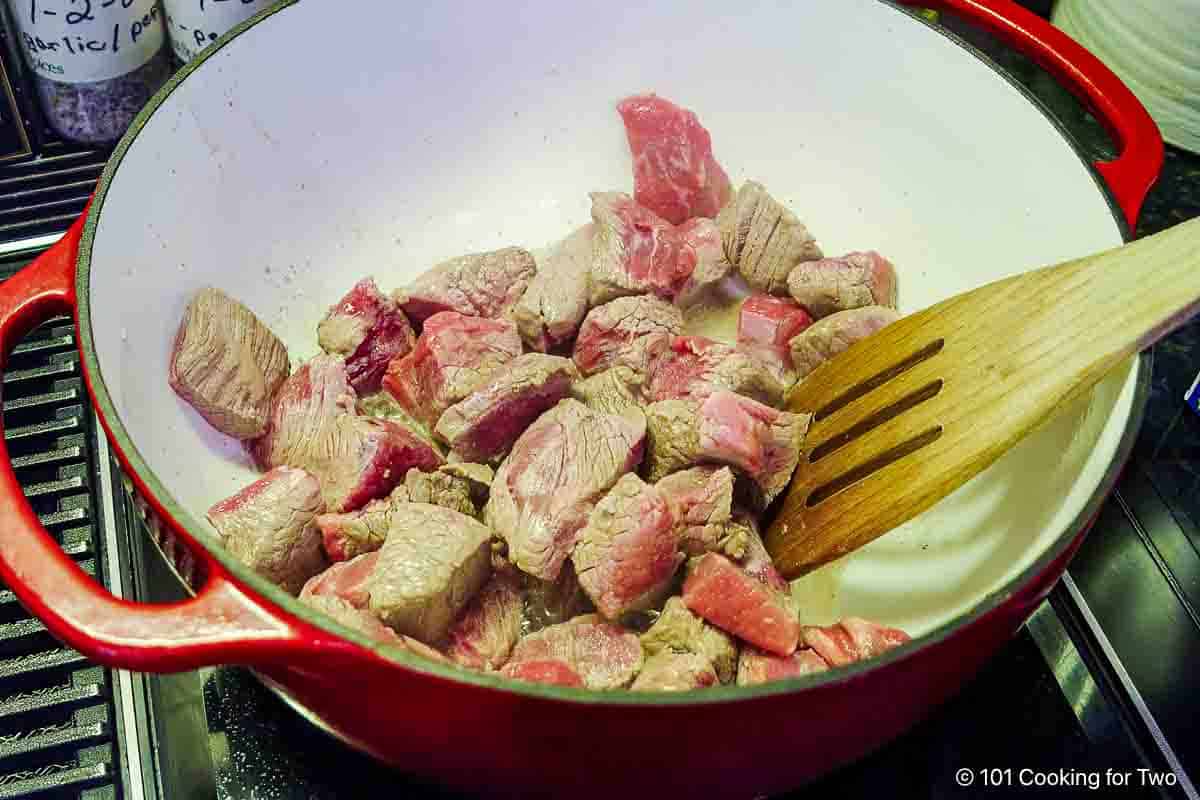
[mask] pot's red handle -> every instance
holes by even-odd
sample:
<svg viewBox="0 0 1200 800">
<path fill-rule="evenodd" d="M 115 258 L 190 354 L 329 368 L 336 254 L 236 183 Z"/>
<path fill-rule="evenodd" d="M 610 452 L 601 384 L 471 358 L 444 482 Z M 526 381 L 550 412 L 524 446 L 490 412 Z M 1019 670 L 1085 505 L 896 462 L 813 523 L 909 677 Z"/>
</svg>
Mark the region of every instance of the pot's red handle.
<svg viewBox="0 0 1200 800">
<path fill-rule="evenodd" d="M 326 668 L 343 658 L 359 662 L 369 651 L 284 613 L 281 609 L 248 595 L 230 580 L 223 567 L 199 547 L 194 552 L 208 578 L 195 597 L 179 603 L 156 605 L 134 603 L 113 596 L 68 558 L 40 523 L 19 485 L 6 447 L 0 444 L 0 571 L 0 576 L 26 607 L 43 621 L 52 634 L 89 658 L 109 666 L 147 671 L 169 672 L 222 663 L 320 665 Z M 26 333 L 53 316 L 74 311 L 76 303 L 74 283 L 76 258 L 84 220 L 82 216 L 59 242 L 30 265 L 0 285 L 0 364 L 6 364 L 13 348 Z M 0 418 L 0 443 L 4 427 Z"/>
<path fill-rule="evenodd" d="M 899 0 L 904 4 L 955 13 L 985 28 L 1029 57 L 1061 81 L 1105 127 L 1118 149 L 1118 155 L 1113 161 L 1097 161 L 1094 165 L 1108 185 L 1128 224 L 1130 231 L 1134 230 L 1145 195 L 1158 176 L 1163 160 L 1163 142 L 1157 126 L 1139 100 L 1103 62 L 1060 30 L 1011 0 Z"/>
</svg>

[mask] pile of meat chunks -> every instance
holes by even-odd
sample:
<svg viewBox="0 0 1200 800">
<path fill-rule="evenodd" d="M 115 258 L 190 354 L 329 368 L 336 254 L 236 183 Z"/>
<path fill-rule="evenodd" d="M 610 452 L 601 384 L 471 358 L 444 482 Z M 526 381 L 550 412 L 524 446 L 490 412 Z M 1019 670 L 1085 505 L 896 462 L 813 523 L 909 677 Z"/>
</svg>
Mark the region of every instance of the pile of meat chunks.
<svg viewBox="0 0 1200 800">
<path fill-rule="evenodd" d="M 895 270 L 875 251 L 827 258 L 801 221 L 754 181 L 733 190 L 696 115 L 650 93 L 619 103 L 634 161 L 634 193 L 591 193 L 592 221 L 536 257 L 519 247 L 463 256 L 437 265 L 390 297 L 364 278 L 319 323 L 320 354 L 290 373 L 285 347 L 249 310 L 215 288 L 195 295 L 176 338 L 170 377 L 173 388 L 219 430 L 245 441 L 264 477 L 211 508 L 207 516 L 233 556 L 314 608 L 390 646 L 521 680 L 600 689 L 684 690 L 731 683 L 752 684 L 813 672 L 871 657 L 907 639 L 905 633 L 852 617 L 827 627 L 802 625 L 796 604 L 761 541 L 757 518 L 788 485 L 810 419 L 782 409 L 788 390 L 821 363 L 897 318 Z M 740 309 L 736 344 L 684 335 L 684 312 L 736 274 L 753 290 Z"/>
</svg>

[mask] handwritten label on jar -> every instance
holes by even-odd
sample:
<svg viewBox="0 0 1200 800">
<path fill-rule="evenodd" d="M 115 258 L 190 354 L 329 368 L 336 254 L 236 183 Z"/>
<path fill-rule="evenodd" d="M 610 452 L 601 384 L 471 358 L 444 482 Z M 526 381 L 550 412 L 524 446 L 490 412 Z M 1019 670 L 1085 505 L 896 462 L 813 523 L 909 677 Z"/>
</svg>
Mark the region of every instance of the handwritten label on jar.
<svg viewBox="0 0 1200 800">
<path fill-rule="evenodd" d="M 231 28 L 265 7 L 270 0 L 164 0 L 168 28 L 173 49 L 177 58 L 186 63 Z"/>
<path fill-rule="evenodd" d="M 156 0 L 25 0 L 14 2 L 10 5 L 30 67 L 39 75 L 63 83 L 86 83 L 111 79 L 128 73 L 144 65 L 158 52 L 164 41 L 164 27 Z"/>
</svg>

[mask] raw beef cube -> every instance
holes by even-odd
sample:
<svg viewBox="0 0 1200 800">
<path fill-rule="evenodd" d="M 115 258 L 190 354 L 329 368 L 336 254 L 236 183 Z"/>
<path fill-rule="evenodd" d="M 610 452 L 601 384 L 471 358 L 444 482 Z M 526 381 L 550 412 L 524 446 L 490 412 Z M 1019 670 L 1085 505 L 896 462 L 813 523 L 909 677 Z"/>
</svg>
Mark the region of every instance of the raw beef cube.
<svg viewBox="0 0 1200 800">
<path fill-rule="evenodd" d="M 645 431 L 645 419 L 628 415 L 609 415 L 593 411 L 569 397 L 538 418 L 517 440 L 509 457 L 499 468 L 484 515 L 489 524 L 507 544 L 509 557 L 520 570 L 544 580 L 555 580 L 596 500 L 641 461 Z"/>
<path fill-rule="evenodd" d="M 718 679 L 711 663 L 702 656 L 686 653 L 662 652 L 646 659 L 642 668 L 630 688 L 635 691 L 686 691 L 718 685 Z"/>
<path fill-rule="evenodd" d="M 515 305 L 527 288 L 536 271 L 536 265 L 532 255 L 522 248 L 510 247 L 499 250 L 462 256 L 440 263 L 424 273 L 405 289 L 397 292 L 397 297 L 408 317 L 419 326 L 438 312 L 452 311 L 469 317 L 500 318 Z"/>
<path fill-rule="evenodd" d="M 507 320 L 492 320 L 466 316 L 455 312 L 443 312 L 428 319 L 413 351 L 406 356 L 391 362 L 383 379 L 383 386 L 410 416 L 431 428 L 446 409 L 466 397 L 522 352 L 522 344 L 514 323 Z"/>
<path fill-rule="evenodd" d="M 392 498 L 399 492 L 404 492 L 404 486 L 399 486 L 388 499 L 375 500 L 352 512 L 323 514 L 317 517 L 316 523 L 321 533 L 324 550 L 331 561 L 341 562 L 378 549 L 386 538 L 393 506 Z"/>
<path fill-rule="evenodd" d="M 681 469 L 703 463 L 726 464 L 735 467 L 753 481 L 760 495 L 759 502 L 764 507 L 786 487 L 799 458 L 799 450 L 811 416 L 780 411 L 729 391 L 716 390 L 701 402 L 679 399 L 663 400 L 646 406 L 647 438 L 646 478 L 653 482 Z"/>
<path fill-rule="evenodd" d="M 580 585 L 571 562 L 567 560 L 562 566 L 558 576 L 554 581 L 545 581 L 526 575 L 525 619 L 531 630 L 535 631 L 550 625 L 558 624 L 594 610 L 590 600 Z"/>
<path fill-rule="evenodd" d="M 739 562 L 743 571 L 765 585 L 785 593 L 790 593 L 790 585 L 777 570 L 763 542 L 756 522 L 753 516 L 740 512 L 736 512 L 731 527 L 738 527 L 743 533 L 744 553 Z"/>
<path fill-rule="evenodd" d="M 783 412 L 732 392 L 716 390 L 700 406 L 699 449 L 706 459 L 734 466 L 754 481 L 762 495 L 762 506 L 766 506 L 788 485 L 799 458 L 799 450 L 811 420 L 810 415 Z"/>
<path fill-rule="evenodd" d="M 754 289 L 775 294 L 786 294 L 788 276 L 797 264 L 822 258 L 822 252 L 810 233 L 794 214 L 769 195 L 761 184 L 748 180 L 739 190 L 735 199 L 723 208 L 716 220 L 722 232 L 726 256 Z"/>
<path fill-rule="evenodd" d="M 568 343 L 575 335 L 588 309 L 590 276 L 593 253 L 594 224 L 587 224 L 550 249 L 546 256 L 538 261 L 536 274 L 531 280 L 528 288 L 512 311 L 512 316 L 524 341 L 531 349 L 545 352 Z"/>
<path fill-rule="evenodd" d="M 793 362 L 799 379 L 803 379 L 825 362 L 840 354 L 857 342 L 870 336 L 901 317 L 895 310 L 881 306 L 869 306 L 835 313 L 820 320 L 791 340 L 790 347 Z"/>
<path fill-rule="evenodd" d="M 679 233 L 670 223 L 637 204 L 627 195 L 615 191 L 590 194 L 595 229 L 589 288 L 589 302 L 594 307 L 622 296 L 652 293 L 666 300 L 673 300 L 685 287 L 697 264 L 697 254 L 694 248 L 684 242 Z"/>
<path fill-rule="evenodd" d="M 484 465 L 468 463 L 445 464 L 432 472 L 423 472 L 414 468 L 409 470 L 405 478 L 404 488 L 405 499 L 409 502 L 427 503 L 452 509 L 469 516 L 476 516 L 486 501 L 487 492 L 493 477 L 492 469 Z"/>
<path fill-rule="evenodd" d="M 797 611 L 790 597 L 761 583 L 724 556 L 714 553 L 709 553 L 691 562 L 683 589 L 683 601 L 690 610 L 729 633 L 764 650 L 779 655 L 790 655 L 796 648 L 801 632 Z"/>
<path fill-rule="evenodd" d="M 701 555 L 705 552 L 724 552 L 734 558 L 740 558 L 744 553 L 745 546 L 744 535 L 730 535 L 741 530 L 731 525 L 734 488 L 734 475 L 728 467 L 698 466 L 668 475 L 656 484 L 674 515 L 680 551 L 688 555 Z"/>
<path fill-rule="evenodd" d="M 794 268 L 787 278 L 788 290 L 792 297 L 815 318 L 821 318 L 837 312 L 872 305 L 896 308 L 897 282 L 894 267 L 888 260 L 875 251 L 853 252 L 839 258 L 826 258 L 801 264 Z"/>
<path fill-rule="evenodd" d="M 813 320 L 806 310 L 790 300 L 766 294 L 756 294 L 746 299 L 740 308 L 738 323 L 738 343 L 786 349 L 793 338 L 812 324 Z"/>
<path fill-rule="evenodd" d="M 580 584 L 604 617 L 615 620 L 627 611 L 642 610 L 657 604 L 663 597 L 683 557 L 677 550 L 678 536 L 673 515 L 663 494 L 655 487 L 644 483 L 634 474 L 625 474 L 592 511 L 585 526 L 579 534 L 572 558 Z"/>
<path fill-rule="evenodd" d="M 648 295 L 623 297 L 592 309 L 584 320 L 575 343 L 573 358 L 582 375 L 591 376 L 614 365 L 619 360 L 636 369 L 646 363 L 646 358 L 629 352 L 640 346 L 644 348 L 646 339 L 655 335 L 677 336 L 683 328 L 683 318 L 680 310 L 668 303 Z"/>
<path fill-rule="evenodd" d="M 207 516 L 229 553 L 259 574 L 292 594 L 296 594 L 308 579 L 323 570 L 327 565 L 315 519 L 322 509 L 320 486 L 316 478 L 301 469 L 278 467 L 232 496 L 210 507 Z"/>
<path fill-rule="evenodd" d="M 571 359 L 536 352 L 522 355 L 509 362 L 503 370 L 467 397 L 446 410 L 438 421 L 434 432 L 448 444 L 457 458 L 475 462 L 495 461 L 503 457 L 521 433 L 539 416 L 568 395 L 571 384 L 579 375 Z"/>
<path fill-rule="evenodd" d="M 625 366 L 616 366 L 572 384 L 570 396 L 584 403 L 592 410 L 613 414 L 621 414 L 633 409 L 640 410 L 645 404 L 642 394 L 643 376 L 631 367 Z"/>
<path fill-rule="evenodd" d="M 825 627 L 805 626 L 802 633 L 804 642 L 832 666 L 842 666 L 862 660 L 871 658 L 909 641 L 910 637 L 904 631 L 883 626 L 860 618 L 848 617 L 833 625 Z"/>
<path fill-rule="evenodd" d="M 575 688 L 584 688 L 584 684 L 579 674 L 566 663 L 560 660 L 552 659 L 524 661 L 517 663 L 510 662 L 501 670 L 501 674 L 514 680 Z"/>
<path fill-rule="evenodd" d="M 728 176 L 713 156 L 711 138 L 694 113 L 653 94 L 631 96 L 620 102 L 617 107 L 624 123 L 634 164 L 635 196 L 637 201 L 677 225 L 692 217 L 714 217 L 729 198 L 731 190 Z"/>
<path fill-rule="evenodd" d="M 300 366 L 279 388 L 271 408 L 269 424 L 264 434 L 249 445 L 259 467 L 265 470 L 286 465 L 317 471 L 323 465 L 338 417 L 354 413 L 356 394 L 350 385 L 343 359 L 335 355 L 319 355 Z"/>
<path fill-rule="evenodd" d="M 376 566 L 379 556 L 378 549 L 332 565 L 306 582 L 300 592 L 302 599 L 312 596 L 321 596 L 337 598 L 346 602 L 354 608 L 367 609 L 369 601 L 368 581 Z"/>
<path fill-rule="evenodd" d="M 674 398 L 692 397 L 698 400 L 707 396 L 717 389 L 726 389 L 775 406 L 782 402 L 783 387 L 757 359 L 729 345 L 698 336 L 676 336 L 671 343 L 671 347 L 654 360 L 644 393 L 650 402 Z"/>
<path fill-rule="evenodd" d="M 455 663 L 476 670 L 496 670 L 502 667 L 520 636 L 524 604 L 519 576 L 510 572 L 498 572 L 471 602 L 449 631 L 446 655 Z"/>
<path fill-rule="evenodd" d="M 324 352 L 342 355 L 345 359 L 349 381 L 360 396 L 379 391 L 383 375 L 390 361 L 411 351 L 415 342 L 415 336 L 408 320 L 393 300 L 382 293 L 371 278 L 365 278 L 357 283 L 344 298 L 331 308 L 318 326 L 318 341 Z"/>
<path fill-rule="evenodd" d="M 733 269 L 725 254 L 723 240 L 720 229 L 713 220 L 699 217 L 687 221 L 677 228 L 677 232 L 683 244 L 691 248 L 695 254 L 695 266 L 675 298 L 675 302 L 682 307 L 690 306 L 702 298 L 706 291 L 726 278 Z"/>
<path fill-rule="evenodd" d="M 642 666 L 642 650 L 637 636 L 616 625 L 604 622 L 592 616 L 584 616 L 556 625 L 550 626 L 522 638 L 514 648 L 505 669 L 507 674 L 520 669 L 519 665 L 525 662 L 556 661 L 566 665 L 578 675 L 587 688 L 600 690 L 620 688 L 628 685 Z"/>
<path fill-rule="evenodd" d="M 428 442 L 397 422 L 377 418 L 343 415 L 335 420 L 333 434 L 328 441 L 329 448 L 319 463 L 313 465 L 314 471 L 320 478 L 326 505 L 333 511 L 352 511 L 372 500 L 386 496 L 399 484 L 409 469 L 430 470 L 440 466 L 444 459 Z"/>
<path fill-rule="evenodd" d="M 829 666 L 813 649 L 798 649 L 789 656 L 781 656 L 764 652 L 752 647 L 745 647 L 741 652 L 738 664 L 737 677 L 737 685 L 742 686 L 754 685 L 801 676 L 828 670 Z"/>
<path fill-rule="evenodd" d="M 711 664 L 722 684 L 733 682 L 738 662 L 738 647 L 734 639 L 718 628 L 709 624 L 691 612 L 680 597 L 671 597 L 666 602 L 657 620 L 640 638 L 643 649 L 648 658 L 661 653 L 686 653 L 701 656 Z"/>
<path fill-rule="evenodd" d="M 186 308 L 173 344 L 168 375 L 169 384 L 178 395 L 192 406 L 216 429 L 237 439 L 253 439 L 266 431 L 273 396 L 289 374 L 289 361 L 285 345 L 247 308 L 216 288 L 205 288 L 195 294 Z"/>
<path fill-rule="evenodd" d="M 393 512 L 388 536 L 379 552 L 379 559 L 367 583 L 371 611 L 396 631 L 430 644 L 441 641 L 457 616 L 487 581 L 491 571 L 490 530 L 478 521 L 458 512 L 429 504 L 400 503 Z"/>
</svg>

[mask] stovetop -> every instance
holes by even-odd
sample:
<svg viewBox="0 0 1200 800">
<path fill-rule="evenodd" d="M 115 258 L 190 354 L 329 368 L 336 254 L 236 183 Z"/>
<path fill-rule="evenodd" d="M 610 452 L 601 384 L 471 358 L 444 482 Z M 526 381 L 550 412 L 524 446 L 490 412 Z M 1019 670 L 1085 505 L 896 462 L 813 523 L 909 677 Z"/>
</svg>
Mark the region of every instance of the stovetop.
<svg viewBox="0 0 1200 800">
<path fill-rule="evenodd" d="M 790 796 L 1004 797 L 1039 790 L 1028 782 L 1055 781 L 1060 785 L 1039 789 L 1058 797 L 1198 797 L 1191 776 L 1200 777 L 1200 741 L 1194 720 L 1200 717 L 1200 417 L 1184 406 L 1181 396 L 1200 370 L 1199 319 L 1154 348 L 1149 404 L 1130 464 L 1065 578 L 1022 631 L 961 693 L 898 741 Z M 431 786 L 415 783 L 321 734 L 240 668 L 219 668 L 168 676 L 143 676 L 96 667 L 54 642 L 7 592 L 0 592 L 0 797 L 109 798 L 311 799 L 366 796 L 453 797 Z M 118 593 L 159 601 L 178 597 L 179 587 L 140 528 L 123 492 L 83 393 L 70 325 L 59 319 L 32 333 L 9 364 L 3 378 L 5 438 L 28 496 L 69 553 Z M 0 280 L 27 262 L 79 213 L 104 161 L 104 154 L 51 143 L 37 162 L 0 169 Z M 1085 154 L 1105 156 L 1110 146 L 1097 123 L 1031 62 L 950 20 L 946 23 L 1002 66 L 1059 120 Z M 1168 148 L 1162 177 L 1146 203 L 1136 235 L 1145 235 L 1200 214 L 1200 156 Z M 1140 771 L 1166 778 L 1175 785 L 1144 787 Z M 1113 786 L 1109 772 L 1130 776 L 1125 786 Z M 963 768 L 972 772 L 967 787 L 958 776 Z"/>
</svg>

